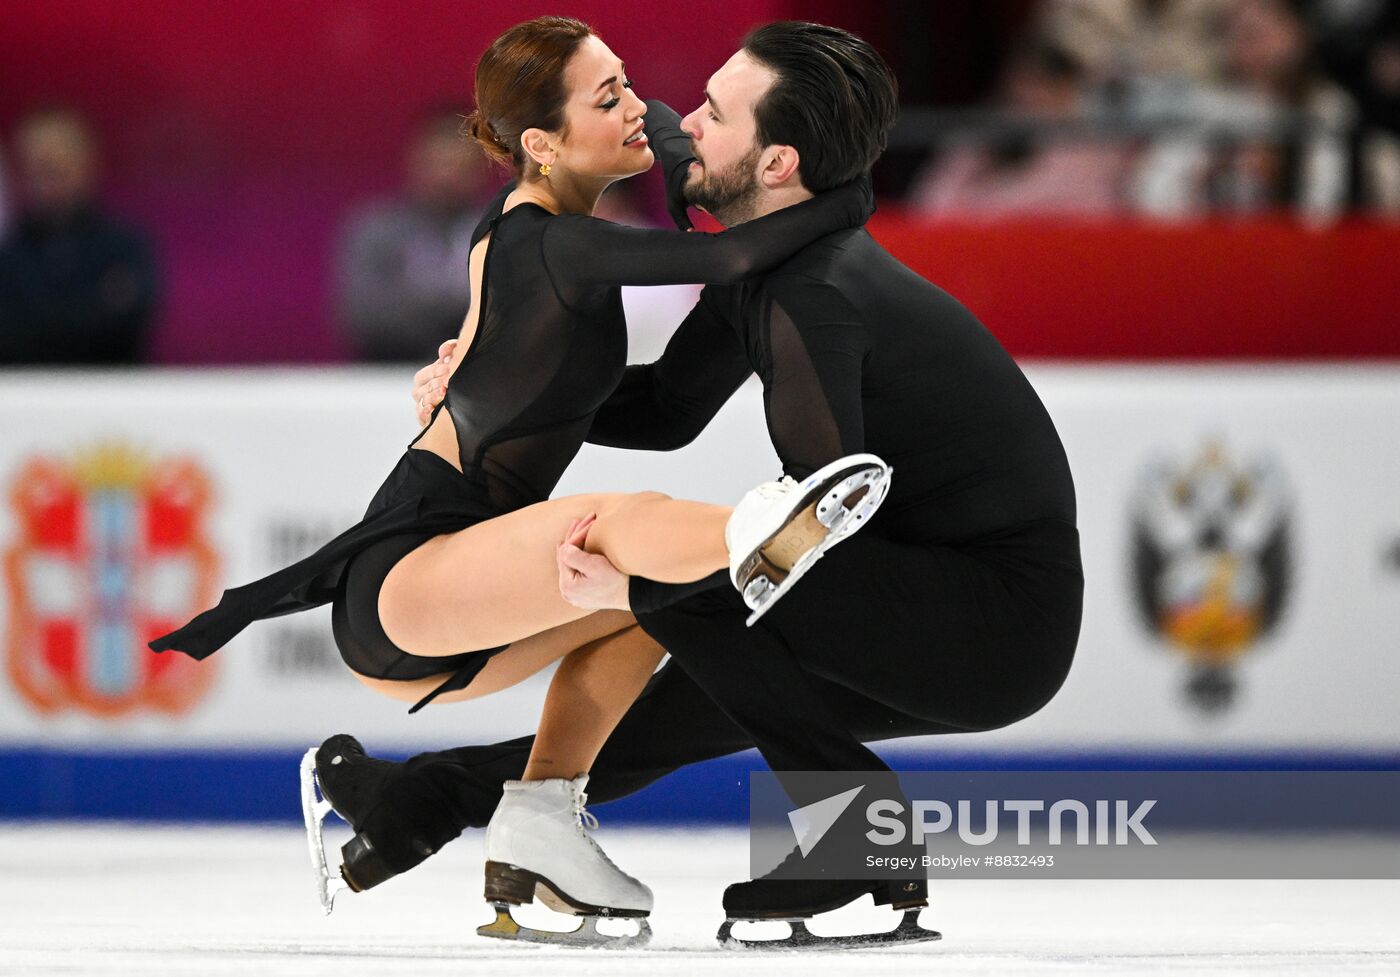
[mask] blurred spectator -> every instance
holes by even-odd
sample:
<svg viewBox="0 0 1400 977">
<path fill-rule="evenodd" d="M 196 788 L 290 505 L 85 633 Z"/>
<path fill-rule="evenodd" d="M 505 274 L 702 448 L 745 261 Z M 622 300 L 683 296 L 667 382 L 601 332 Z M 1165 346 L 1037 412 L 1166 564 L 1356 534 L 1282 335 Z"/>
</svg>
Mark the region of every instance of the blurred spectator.
<svg viewBox="0 0 1400 977">
<path fill-rule="evenodd" d="M 909 204 L 926 214 L 988 217 L 1027 212 L 1090 216 L 1110 213 L 1117 209 L 1129 152 L 1119 144 L 1096 140 L 1047 139 L 1030 132 L 984 145 L 958 147 L 938 157 L 913 184 Z M 1061 48 L 1035 39 L 1012 54 L 999 85 L 997 109 L 1036 127 L 1078 119 L 1082 111 L 1085 73 L 1080 63 Z"/>
<path fill-rule="evenodd" d="M 1354 96 L 1367 122 L 1400 135 L 1400 4 L 1390 0 L 1318 0 L 1312 19 L 1319 55 L 1328 73 Z"/>
<path fill-rule="evenodd" d="M 1400 217 L 1400 4 L 1392 0 L 1320 0 L 1312 16 L 1319 57 L 1328 74 L 1354 98 L 1361 118 L 1353 148 L 1353 167 L 1357 172 L 1350 203 Z"/>
<path fill-rule="evenodd" d="M 1391 211 L 1400 208 L 1400 156 L 1392 136 L 1366 131 L 1355 100 L 1321 70 L 1301 4 L 1287 0 L 1230 0 L 1224 11 L 1224 58 L 1219 85 L 1196 91 L 1182 116 L 1201 122 L 1225 123 L 1226 135 L 1187 134 L 1161 137 L 1146 154 L 1135 184 L 1135 196 L 1144 211 L 1164 216 L 1186 216 L 1220 209 L 1238 213 L 1293 206 L 1314 220 L 1329 220 L 1356 204 Z M 1261 134 L 1227 135 L 1230 126 L 1270 130 Z"/>
<path fill-rule="evenodd" d="M 1220 28 L 1227 0 L 1046 0 L 1039 15 L 1045 37 L 1074 56 L 1084 67 L 1090 82 L 1096 85 L 1128 84 L 1137 79 L 1155 79 L 1170 83 L 1193 83 L 1214 82 L 1224 57 Z"/>
<path fill-rule="evenodd" d="M 10 204 L 3 152 L 0 152 L 0 240 L 2 240 L 9 223 L 10 213 Z"/>
<path fill-rule="evenodd" d="M 407 152 L 403 198 L 375 206 L 352 219 L 344 239 L 339 264 L 339 306 L 349 337 L 359 356 L 368 360 L 424 362 L 432 359 L 440 342 L 458 334 L 470 303 L 469 262 L 472 235 L 479 218 L 478 202 L 488 186 L 486 166 L 460 135 L 461 116 L 454 111 L 434 110 L 419 124 Z"/>
<path fill-rule="evenodd" d="M 85 120 L 71 109 L 53 108 L 32 113 L 18 124 L 15 137 L 17 185 L 20 192 L 20 212 L 0 245 L 0 364 L 133 364 L 142 360 L 155 305 L 157 282 L 151 250 L 142 234 L 105 214 L 97 198 L 98 153 L 94 134 Z"/>
</svg>

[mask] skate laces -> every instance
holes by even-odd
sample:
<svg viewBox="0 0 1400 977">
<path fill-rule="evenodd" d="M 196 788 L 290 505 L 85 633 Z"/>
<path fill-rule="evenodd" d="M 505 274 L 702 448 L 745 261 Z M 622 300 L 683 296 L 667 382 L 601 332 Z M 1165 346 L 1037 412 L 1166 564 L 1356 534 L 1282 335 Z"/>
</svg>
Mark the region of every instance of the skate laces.
<svg viewBox="0 0 1400 977">
<path fill-rule="evenodd" d="M 778 480 L 759 484 L 753 491 L 762 499 L 770 501 L 780 499 L 798 487 L 796 481 L 789 476 L 784 476 Z"/>
<path fill-rule="evenodd" d="M 580 792 L 574 796 L 573 807 L 577 820 L 577 825 L 581 835 L 585 838 L 594 851 L 606 864 L 619 873 L 631 878 L 616 865 L 590 834 L 585 829 L 585 825 L 589 829 L 597 829 L 599 825 L 598 818 L 586 809 L 585 804 L 587 797 L 586 793 Z"/>
<path fill-rule="evenodd" d="M 590 830 L 595 830 L 600 826 L 596 816 L 586 809 L 585 805 L 587 794 L 581 792 L 574 796 L 573 808 L 574 813 L 580 822 Z"/>
</svg>

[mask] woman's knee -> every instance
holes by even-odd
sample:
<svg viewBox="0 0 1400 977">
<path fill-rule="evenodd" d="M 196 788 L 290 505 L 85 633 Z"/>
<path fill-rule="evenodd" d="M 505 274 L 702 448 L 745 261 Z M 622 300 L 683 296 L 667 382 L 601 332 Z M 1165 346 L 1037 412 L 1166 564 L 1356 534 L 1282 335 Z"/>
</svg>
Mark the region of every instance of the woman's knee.
<svg viewBox="0 0 1400 977">
<path fill-rule="evenodd" d="M 616 493 L 600 497 L 597 515 L 601 519 L 623 515 L 640 507 L 662 501 L 669 501 L 671 497 L 661 492 L 644 491 L 633 493 Z"/>
</svg>

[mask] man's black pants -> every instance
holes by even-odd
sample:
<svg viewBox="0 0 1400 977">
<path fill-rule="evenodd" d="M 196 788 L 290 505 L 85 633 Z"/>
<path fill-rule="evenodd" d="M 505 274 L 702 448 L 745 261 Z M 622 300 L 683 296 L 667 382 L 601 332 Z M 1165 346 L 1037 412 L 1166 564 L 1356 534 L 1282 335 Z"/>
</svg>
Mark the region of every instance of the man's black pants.
<svg viewBox="0 0 1400 977">
<path fill-rule="evenodd" d="M 639 622 L 672 656 L 625 715 L 590 770 L 588 794 L 594 804 L 632 794 L 680 767 L 757 746 L 773 770 L 888 770 L 864 743 L 907 736 L 982 730 L 1008 725 L 1036 711 L 1055 694 L 1068 672 L 1079 633 L 1083 586 L 1077 531 L 1063 522 L 1044 522 L 965 548 L 910 545 L 863 533 L 834 548 L 753 628 L 744 627 L 747 609 L 728 585 L 703 592 L 656 613 L 639 615 Z M 533 736 L 487 746 L 470 746 L 415 756 L 362 829 L 380 839 L 419 818 L 448 819 L 457 831 L 489 822 L 506 780 L 522 776 Z"/>
</svg>

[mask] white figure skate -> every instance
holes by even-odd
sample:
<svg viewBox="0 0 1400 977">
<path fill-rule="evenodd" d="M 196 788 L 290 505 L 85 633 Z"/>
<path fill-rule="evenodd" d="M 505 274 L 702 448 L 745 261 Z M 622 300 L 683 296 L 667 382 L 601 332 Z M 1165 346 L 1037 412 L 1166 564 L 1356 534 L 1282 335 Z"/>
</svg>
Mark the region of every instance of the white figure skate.
<svg viewBox="0 0 1400 977">
<path fill-rule="evenodd" d="M 615 866 L 584 828 L 597 826 L 596 818 L 585 810 L 587 774 L 571 780 L 506 781 L 502 800 L 488 826 L 485 841 L 485 898 L 496 909 L 496 920 L 477 929 L 482 936 L 567 946 L 620 948 L 646 944 L 652 935 L 647 919 L 653 904 L 651 889 Z M 509 906 L 533 903 L 535 897 L 552 910 L 585 918 L 576 929 L 563 933 L 521 925 L 512 915 Z M 598 932 L 597 921 L 606 918 L 630 918 L 639 921 L 635 934 L 611 935 Z"/>
<path fill-rule="evenodd" d="M 725 528 L 731 563 L 731 579 L 753 613 L 746 622 L 750 627 L 832 547 L 865 525 L 887 495 L 893 470 L 873 454 L 855 454 L 832 462 L 799 483 L 789 477 L 757 486 L 738 503 Z"/>
</svg>

